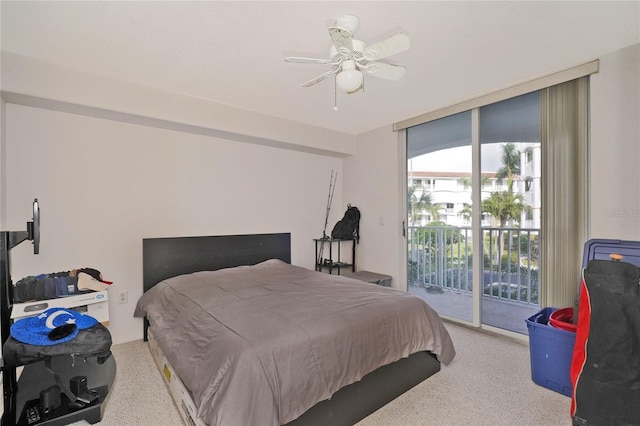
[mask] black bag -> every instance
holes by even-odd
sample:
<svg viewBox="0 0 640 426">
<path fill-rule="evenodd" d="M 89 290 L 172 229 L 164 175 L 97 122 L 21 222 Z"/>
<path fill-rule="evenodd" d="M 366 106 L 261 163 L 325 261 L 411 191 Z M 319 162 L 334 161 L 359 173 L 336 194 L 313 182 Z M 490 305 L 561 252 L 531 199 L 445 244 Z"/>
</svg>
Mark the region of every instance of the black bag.
<svg viewBox="0 0 640 426">
<path fill-rule="evenodd" d="M 359 241 L 359 230 L 360 212 L 358 208 L 349 204 L 348 203 L 347 209 L 342 219 L 336 223 L 331 233 L 331 237 L 334 239 L 354 240 Z"/>
<path fill-rule="evenodd" d="M 571 410 L 573 425 L 640 425 L 640 366 L 637 349 L 640 345 L 640 268 L 630 263 L 596 259 L 589 261 L 584 271 L 580 297 L 580 304 L 576 340 L 570 374 L 574 390 Z"/>
<path fill-rule="evenodd" d="M 63 355 L 71 355 L 83 357 L 97 357 L 98 364 L 101 364 L 111 356 L 111 351 L 112 339 L 109 330 L 100 323 L 86 329 L 79 330 L 78 335 L 73 339 L 63 343 L 44 346 L 27 344 L 19 341 L 10 336 L 4 344 L 2 349 L 5 366 L 20 366 L 40 361 L 48 357 Z"/>
</svg>

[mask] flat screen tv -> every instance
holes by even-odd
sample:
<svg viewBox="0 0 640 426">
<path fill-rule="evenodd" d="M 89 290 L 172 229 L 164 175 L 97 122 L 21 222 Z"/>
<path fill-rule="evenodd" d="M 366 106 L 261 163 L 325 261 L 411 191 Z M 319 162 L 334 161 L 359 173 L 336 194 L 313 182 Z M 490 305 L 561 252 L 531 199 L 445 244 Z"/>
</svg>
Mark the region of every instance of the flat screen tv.
<svg viewBox="0 0 640 426">
<path fill-rule="evenodd" d="M 40 211 L 38 199 L 36 198 L 33 202 L 33 217 L 32 221 L 27 223 L 28 240 L 32 240 L 34 248 L 34 254 L 39 254 L 40 234 Z"/>
</svg>

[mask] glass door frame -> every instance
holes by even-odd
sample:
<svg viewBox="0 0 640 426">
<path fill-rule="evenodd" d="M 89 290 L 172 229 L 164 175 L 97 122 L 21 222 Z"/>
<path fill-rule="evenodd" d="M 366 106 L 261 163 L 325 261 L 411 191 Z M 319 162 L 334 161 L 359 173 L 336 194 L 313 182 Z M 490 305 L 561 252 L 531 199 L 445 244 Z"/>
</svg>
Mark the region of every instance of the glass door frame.
<svg viewBox="0 0 640 426">
<path fill-rule="evenodd" d="M 408 232 L 407 189 L 408 183 L 407 134 L 406 129 L 398 130 L 398 147 L 399 169 L 402 174 L 398 187 L 399 194 L 403 194 L 400 206 L 400 215 L 402 223 L 400 259 L 401 263 L 400 274 L 400 279 L 403 284 L 403 290 L 408 292 L 408 253 L 407 249 L 408 243 Z M 471 112 L 472 166 L 472 199 L 473 205 L 481 205 L 481 193 L 480 188 L 481 182 L 480 153 L 481 149 L 479 131 L 479 108 L 474 108 Z M 479 328 L 488 326 L 481 324 L 482 278 L 482 273 L 479 267 L 473 267 L 472 272 L 472 321 L 468 321 L 458 318 L 440 315 L 445 319 Z M 472 235 L 482 235 L 481 222 L 481 209 L 472 209 Z M 473 250 L 476 254 L 482 251 L 482 238 L 473 238 Z M 494 328 L 502 333 L 506 330 Z"/>
<path fill-rule="evenodd" d="M 402 175 L 399 181 L 398 192 L 403 195 L 399 208 L 399 214 L 402 219 L 400 252 L 399 257 L 401 263 L 400 272 L 400 279 L 403 284 L 402 290 L 408 291 L 408 241 L 409 235 L 407 191 L 409 175 L 407 152 L 407 131 L 403 129 L 398 131 L 398 153 L 399 163 L 398 168 Z M 483 278 L 482 263 L 474 262 L 472 270 L 472 286 L 471 321 L 464 319 L 443 314 L 439 314 L 444 320 L 504 335 L 519 341 L 526 342 L 527 336 L 517 332 L 482 323 Z M 471 197 L 472 205 L 478 206 L 482 205 L 482 179 L 481 156 L 482 148 L 480 130 L 480 122 L 481 108 L 477 107 L 470 110 L 471 116 L 471 150 L 472 176 Z M 472 210 L 471 231 L 473 236 L 483 236 L 482 219 L 482 212 L 480 208 Z M 473 238 L 471 250 L 475 253 L 483 253 L 483 238 Z"/>
<path fill-rule="evenodd" d="M 407 141 L 406 128 L 464 111 L 472 111 L 473 117 L 473 138 L 479 138 L 477 127 L 479 123 L 479 108 L 497 102 L 535 91 L 544 89 L 597 73 L 599 69 L 599 60 L 595 59 L 545 76 L 539 77 L 503 88 L 490 93 L 395 123 L 392 128 L 398 135 L 398 169 L 400 174 L 398 189 L 402 201 L 398 207 L 401 219 L 400 246 L 399 258 L 401 262 L 399 266 L 400 278 L 405 291 L 407 290 L 407 261 L 408 257 L 407 248 L 407 219 L 408 215 L 406 198 L 407 190 Z M 479 299 L 474 304 L 474 320 L 470 322 L 452 318 L 451 322 L 457 322 L 507 335 L 526 342 L 527 336 L 487 325 L 482 325 L 480 319 L 480 301 L 481 295 L 477 290 L 478 277 L 474 276 L 474 297 Z M 554 304 L 558 299 L 566 300 L 566 295 L 561 291 L 556 291 L 551 297 L 547 293 L 546 282 L 561 274 L 557 273 L 541 279 L 541 305 Z M 479 140 L 472 142 L 472 159 L 474 166 L 478 165 L 480 148 Z M 588 112 L 588 105 L 586 110 L 580 110 L 580 116 L 578 126 L 587 126 L 588 120 L 585 116 Z M 587 216 L 584 220 L 583 239 L 588 235 Z M 478 232 L 480 228 L 480 220 L 474 220 L 473 232 Z M 586 201 L 588 197 L 584 195 L 581 209 L 586 212 L 588 208 Z M 473 188 L 474 192 L 473 199 L 475 204 L 480 196 L 479 192 Z M 579 140 L 584 143 L 585 135 L 580 135 Z M 481 212 L 476 212 L 471 215 L 480 216 Z M 580 154 L 586 157 L 588 150 Z M 480 173 L 480 168 L 476 167 L 477 172 L 471 173 Z M 585 193 L 587 188 L 581 188 Z M 475 177 L 476 183 L 480 179 Z M 568 295 L 572 292 L 565 291 Z"/>
</svg>

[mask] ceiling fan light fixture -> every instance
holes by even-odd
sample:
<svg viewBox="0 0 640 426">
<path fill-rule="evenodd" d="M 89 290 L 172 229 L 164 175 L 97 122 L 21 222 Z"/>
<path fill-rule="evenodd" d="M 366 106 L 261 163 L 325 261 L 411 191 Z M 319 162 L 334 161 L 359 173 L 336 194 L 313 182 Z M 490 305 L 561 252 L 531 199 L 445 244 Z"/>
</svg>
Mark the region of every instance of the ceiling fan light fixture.
<svg viewBox="0 0 640 426">
<path fill-rule="evenodd" d="M 345 92 L 350 93 L 357 91 L 362 85 L 363 81 L 363 75 L 361 71 L 355 70 L 347 70 L 345 71 L 341 71 L 336 77 L 336 82 L 338 87 Z"/>
<path fill-rule="evenodd" d="M 358 90 L 362 86 L 363 82 L 363 76 L 362 72 L 356 69 L 354 61 L 348 60 L 343 63 L 342 70 L 336 76 L 336 81 L 337 87 L 343 91 L 348 93 L 352 93 Z"/>
</svg>

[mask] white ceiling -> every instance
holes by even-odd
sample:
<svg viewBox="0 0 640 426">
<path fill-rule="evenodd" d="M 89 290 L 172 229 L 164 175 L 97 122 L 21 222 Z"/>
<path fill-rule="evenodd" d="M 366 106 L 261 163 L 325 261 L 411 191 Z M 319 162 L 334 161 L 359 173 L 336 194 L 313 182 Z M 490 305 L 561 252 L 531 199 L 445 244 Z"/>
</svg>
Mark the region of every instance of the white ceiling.
<svg viewBox="0 0 640 426">
<path fill-rule="evenodd" d="M 640 41 L 640 1 L 611 2 L 497 2 L 367 1 L 345 2 L 323 1 L 249 1 L 35 2 L 2 0 L 1 5 L 1 45 L 3 50 L 119 79 L 157 87 L 241 108 L 351 134 L 358 134 L 512 84 L 584 62 Z M 371 43 L 400 30 L 411 36 L 411 50 L 389 58 L 393 62 L 407 66 L 405 79 L 395 82 L 365 76 L 365 92 L 351 95 L 338 93 L 338 111 L 333 111 L 334 95 L 333 79 L 328 79 L 310 88 L 302 88 L 301 84 L 328 70 L 328 66 L 285 63 L 283 57 L 293 55 L 326 58 L 330 44 L 327 29 L 339 15 L 356 14 L 360 19 L 359 39 Z"/>
</svg>

